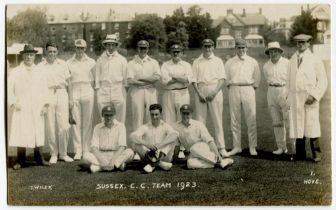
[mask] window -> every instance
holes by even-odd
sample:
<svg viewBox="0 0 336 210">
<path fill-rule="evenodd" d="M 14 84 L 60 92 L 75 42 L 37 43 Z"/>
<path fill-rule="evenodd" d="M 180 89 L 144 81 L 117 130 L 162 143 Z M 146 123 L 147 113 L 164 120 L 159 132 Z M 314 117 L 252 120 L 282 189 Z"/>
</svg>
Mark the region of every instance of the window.
<svg viewBox="0 0 336 210">
<path fill-rule="evenodd" d="M 229 34 L 229 28 L 222 28 L 220 33 L 221 35 L 224 34 Z"/>
<path fill-rule="evenodd" d="M 63 25 L 63 30 L 66 31 L 67 30 L 67 26 L 65 25 Z"/>
<path fill-rule="evenodd" d="M 51 27 L 51 31 L 53 32 L 57 30 L 56 29 L 55 27 Z"/>
<path fill-rule="evenodd" d="M 117 31 L 115 34 L 119 40 L 120 35 L 119 31 L 118 33 Z"/>
<path fill-rule="evenodd" d="M 132 28 L 132 24 L 130 23 L 128 23 L 128 29 L 130 30 Z"/>
<path fill-rule="evenodd" d="M 253 26 L 249 27 L 249 34 L 258 34 L 258 27 L 256 26 Z"/>
<path fill-rule="evenodd" d="M 101 26 L 101 30 L 106 30 L 106 23 L 102 23 Z"/>
<path fill-rule="evenodd" d="M 93 33 L 90 33 L 90 41 L 93 41 L 94 39 Z"/>
<path fill-rule="evenodd" d="M 117 30 L 119 30 L 119 23 L 115 23 L 114 25 L 114 29 Z"/>
<path fill-rule="evenodd" d="M 238 30 L 236 31 L 235 32 L 235 38 L 237 39 L 241 39 L 242 37 L 242 31 Z"/>
</svg>

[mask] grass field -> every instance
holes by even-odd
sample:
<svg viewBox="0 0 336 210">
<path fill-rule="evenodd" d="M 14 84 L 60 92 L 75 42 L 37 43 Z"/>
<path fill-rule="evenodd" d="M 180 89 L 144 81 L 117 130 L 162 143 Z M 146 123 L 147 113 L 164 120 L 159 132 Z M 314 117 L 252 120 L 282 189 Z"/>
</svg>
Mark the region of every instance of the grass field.
<svg viewBox="0 0 336 210">
<path fill-rule="evenodd" d="M 198 170 L 187 170 L 184 161 L 180 160 L 175 163 L 171 171 L 156 170 L 153 174 L 144 174 L 141 169 L 143 165 L 133 162 L 127 166 L 127 172 L 98 173 L 94 174 L 79 170 L 78 162 L 68 163 L 60 162 L 51 167 L 34 166 L 17 171 L 8 168 L 7 174 L 8 182 L 8 204 L 13 205 L 145 205 L 225 205 L 229 206 L 252 205 L 331 205 L 331 126 L 330 85 L 326 94 L 320 104 L 320 118 L 322 125 L 322 136 L 320 140 L 323 153 L 323 161 L 317 164 L 307 161 L 288 161 L 283 157 L 275 158 L 270 152 L 276 148 L 271 121 L 267 107 L 266 96 L 267 88 L 263 77 L 257 92 L 257 109 L 258 147 L 259 157 L 251 158 L 246 150 L 241 155 L 233 157 L 235 164 L 225 170 L 219 168 Z M 223 88 L 224 94 L 224 109 L 223 120 L 226 144 L 227 148 L 232 148 L 227 88 Z M 247 140 L 246 127 L 243 122 L 242 146 L 247 148 Z M 261 67 L 266 60 L 261 51 L 253 55 L 257 58 Z M 198 52 L 188 53 L 188 59 L 199 56 Z M 214 131 L 212 124 L 208 121 L 207 125 L 212 135 Z M 327 64 L 327 71 L 330 84 L 330 64 Z M 123 184 L 122 189 L 116 189 L 106 188 L 107 186 L 115 188 L 121 186 L 116 184 Z M 126 124 L 131 122 L 131 116 L 128 112 Z M 190 186 L 182 189 L 183 184 Z M 193 100 L 193 91 L 191 90 L 192 102 Z M 105 189 L 96 189 L 100 187 Z"/>
</svg>

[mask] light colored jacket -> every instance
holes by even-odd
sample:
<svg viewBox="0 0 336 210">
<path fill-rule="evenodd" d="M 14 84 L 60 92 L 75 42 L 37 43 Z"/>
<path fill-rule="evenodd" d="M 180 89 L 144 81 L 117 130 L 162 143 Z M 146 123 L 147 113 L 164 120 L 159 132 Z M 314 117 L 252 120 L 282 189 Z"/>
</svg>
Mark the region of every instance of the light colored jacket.
<svg viewBox="0 0 336 210">
<path fill-rule="evenodd" d="M 44 105 L 49 103 L 47 81 L 43 72 L 40 68 L 34 65 L 28 71 L 26 66 L 23 63 L 11 71 L 8 80 L 8 103 L 9 107 L 12 105 L 19 105 L 21 110 L 14 110 L 13 113 L 11 126 L 11 130 L 9 138 L 9 146 L 18 147 L 34 148 L 39 146 L 43 146 L 45 142 L 44 115 L 40 115 Z"/>
<path fill-rule="evenodd" d="M 321 133 L 319 118 L 319 103 L 327 88 L 327 79 L 324 66 L 321 60 L 314 56 L 312 52 L 308 49 L 303 53 L 302 62 L 298 67 L 298 51 L 290 58 L 288 85 L 287 84 L 288 92 L 288 102 L 290 106 L 289 118 L 290 138 L 304 138 L 302 137 L 315 138 L 320 137 Z M 316 100 L 312 105 L 306 105 L 305 103 L 309 95 L 313 96 Z"/>
</svg>

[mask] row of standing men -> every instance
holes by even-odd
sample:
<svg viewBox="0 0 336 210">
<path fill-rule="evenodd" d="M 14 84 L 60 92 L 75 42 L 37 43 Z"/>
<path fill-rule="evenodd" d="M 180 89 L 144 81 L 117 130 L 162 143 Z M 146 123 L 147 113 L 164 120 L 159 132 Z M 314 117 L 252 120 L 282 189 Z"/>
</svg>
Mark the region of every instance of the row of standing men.
<svg viewBox="0 0 336 210">
<path fill-rule="evenodd" d="M 260 81 L 260 71 L 257 61 L 246 54 L 247 48 L 245 40 L 236 40 L 237 55 L 232 58 L 224 65 L 221 59 L 213 54 L 214 42 L 208 38 L 202 41 L 202 54 L 194 62 L 192 66 L 181 59 L 183 52 L 182 47 L 177 44 L 171 46 L 172 59 L 162 64 L 161 71 L 157 61 L 148 56 L 149 43 L 144 40 L 138 42 L 138 54 L 129 63 L 118 52 L 119 41 L 115 35 L 108 35 L 103 42 L 106 50 L 96 62 L 85 54 L 86 42 L 82 40 L 75 40 L 76 54 L 66 62 L 57 58 L 57 47 L 53 42 L 46 45 L 46 60 L 35 66 L 33 64 L 36 51 L 28 44 L 21 53 L 25 61 L 10 73 L 8 85 L 8 99 L 10 107 L 19 112 L 14 111 L 9 146 L 18 147 L 18 160 L 23 158 L 23 148 L 35 148 L 39 162 L 45 162 L 41 153 L 45 138 L 48 142 L 51 154 L 50 163 L 56 163 L 58 159 L 69 162 L 74 160 L 67 153 L 69 122 L 73 125 L 73 135 L 75 154 L 74 159 L 81 159 L 84 154 L 90 151 L 92 132 L 94 90 L 97 90 L 97 100 L 100 114 L 104 106 L 112 104 L 116 110 L 116 119 L 125 124 L 126 112 L 126 85 L 131 97 L 132 129 L 134 131 L 142 125 L 144 120 L 149 121 L 149 105 L 157 103 L 157 91 L 154 84 L 160 79 L 164 88 L 162 97 L 163 111 L 163 119 L 170 125 L 181 119 L 179 109 L 184 104 L 190 104 L 188 85 L 192 84 L 195 90 L 195 118 L 205 124 L 208 109 L 215 129 L 215 142 L 221 157 L 227 157 L 241 152 L 241 105 L 244 112 L 248 129 L 249 150 L 251 155 L 256 155 L 257 139 L 255 91 Z M 268 94 L 268 101 L 278 148 L 273 154 L 287 153 L 285 119 L 289 118 L 290 138 L 297 139 L 296 144 L 297 155 L 303 158 L 304 137 L 311 138 L 314 160 L 320 161 L 318 141 L 320 130 L 318 115 L 318 103 L 326 90 L 327 82 L 323 65 L 309 50 L 310 36 L 306 35 L 296 36 L 298 50 L 289 61 L 281 56 L 283 50 L 276 41 L 269 44 L 265 52 L 271 58 L 264 66 L 263 71 L 269 85 Z M 225 83 L 229 89 L 229 97 L 231 125 L 233 136 L 233 150 L 228 153 L 225 148 L 224 135 L 222 122 L 223 104 L 223 94 L 221 90 Z M 46 113 L 46 121 L 40 122 L 38 109 Z M 31 68 L 40 69 L 32 74 Z M 46 129 L 46 134 L 44 139 L 44 122 Z M 43 86 L 48 86 L 44 92 Z"/>
</svg>

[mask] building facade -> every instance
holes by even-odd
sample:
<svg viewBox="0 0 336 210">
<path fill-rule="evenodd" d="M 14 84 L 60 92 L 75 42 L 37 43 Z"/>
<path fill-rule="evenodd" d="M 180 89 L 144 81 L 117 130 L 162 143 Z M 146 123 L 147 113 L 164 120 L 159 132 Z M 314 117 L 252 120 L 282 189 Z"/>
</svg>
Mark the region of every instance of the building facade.
<svg viewBox="0 0 336 210">
<path fill-rule="evenodd" d="M 62 14 L 56 15 L 52 14 L 48 14 L 48 23 L 50 28 L 50 32 L 48 36 L 48 40 L 56 42 L 59 47 L 60 51 L 68 51 L 73 50 L 73 46 L 74 40 L 79 39 L 84 39 L 87 43 L 89 53 L 94 51 L 95 40 L 98 39 L 97 36 L 103 36 L 103 37 L 107 34 L 116 34 L 119 38 L 122 43 L 129 35 L 133 18 L 131 16 L 123 14 L 116 14 L 111 8 L 108 14 L 98 14 L 86 13 L 82 12 L 81 14 Z"/>
<path fill-rule="evenodd" d="M 242 14 L 235 14 L 232 9 L 228 9 L 226 16 L 222 16 L 213 22 L 213 27 L 220 27 L 220 35 L 216 41 L 216 48 L 234 48 L 234 40 L 240 38 L 245 39 L 249 47 L 265 47 L 264 40 L 262 35 L 266 29 L 268 22 L 267 18 L 262 14 L 262 9 L 260 8 L 258 13 L 246 13 L 246 10 L 244 8 Z"/>
</svg>

